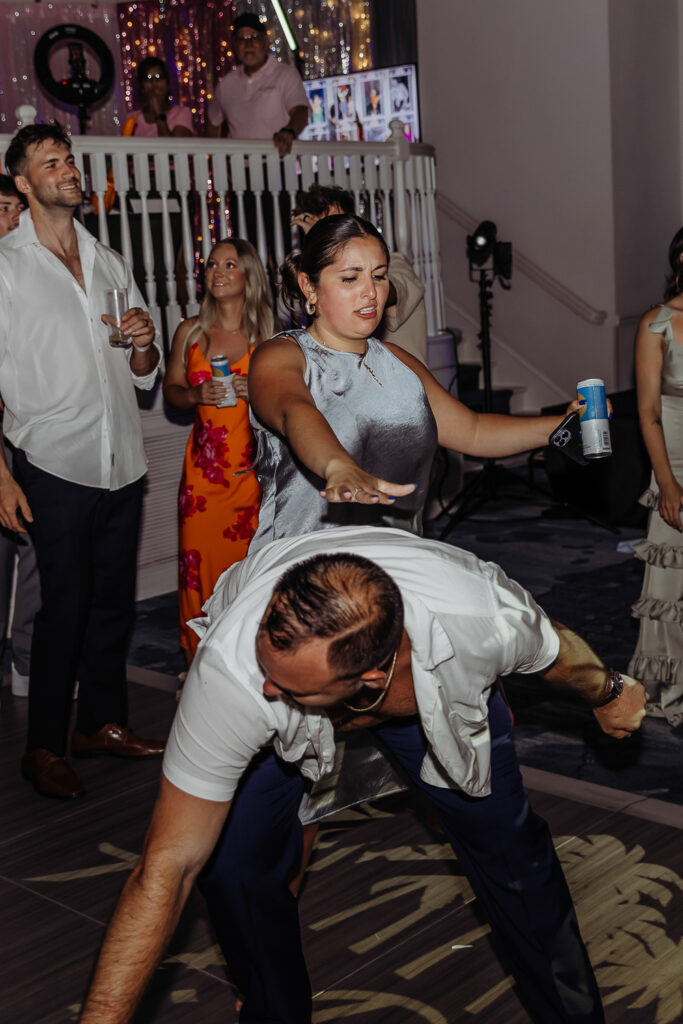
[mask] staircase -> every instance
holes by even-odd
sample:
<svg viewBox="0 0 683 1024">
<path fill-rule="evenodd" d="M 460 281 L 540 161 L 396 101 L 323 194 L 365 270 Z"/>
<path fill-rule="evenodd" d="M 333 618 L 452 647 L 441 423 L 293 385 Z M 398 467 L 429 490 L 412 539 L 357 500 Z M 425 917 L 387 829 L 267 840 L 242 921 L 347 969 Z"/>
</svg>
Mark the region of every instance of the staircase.
<svg viewBox="0 0 683 1024">
<path fill-rule="evenodd" d="M 476 363 L 460 363 L 458 367 L 457 388 L 457 398 L 475 412 L 483 412 L 485 400 L 484 390 L 479 387 L 479 378 L 481 370 L 481 365 Z M 494 413 L 505 414 L 510 414 L 510 402 L 515 390 L 514 388 L 494 387 L 492 391 L 492 407 L 490 411 Z"/>
<path fill-rule="evenodd" d="M 442 386 L 448 390 L 468 407 L 477 412 L 484 412 L 484 392 L 480 385 L 481 364 L 472 362 L 461 362 L 458 356 L 458 347 L 462 338 L 461 332 L 454 328 L 448 328 L 428 340 L 428 364 L 432 373 Z M 509 414 L 511 398 L 519 388 L 511 387 L 494 387 L 492 394 L 492 413 Z"/>
</svg>

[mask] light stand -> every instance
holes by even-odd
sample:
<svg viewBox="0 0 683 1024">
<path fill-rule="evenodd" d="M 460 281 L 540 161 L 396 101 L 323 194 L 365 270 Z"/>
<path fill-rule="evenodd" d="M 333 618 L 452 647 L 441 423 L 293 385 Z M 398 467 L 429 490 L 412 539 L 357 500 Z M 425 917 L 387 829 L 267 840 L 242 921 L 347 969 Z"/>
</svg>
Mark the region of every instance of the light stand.
<svg viewBox="0 0 683 1024">
<path fill-rule="evenodd" d="M 483 412 L 488 413 L 493 411 L 490 332 L 493 290 L 493 284 L 496 279 L 505 290 L 509 290 L 512 267 L 512 247 L 510 243 L 498 242 L 496 225 L 491 221 L 483 221 L 467 240 L 467 254 L 469 265 L 469 279 L 478 282 L 479 296 L 481 357 L 483 373 Z M 517 475 L 498 465 L 495 458 L 483 459 L 483 469 L 454 496 L 444 512 L 450 519 L 438 538 L 443 540 L 454 525 L 470 516 L 484 504 L 501 496 L 501 487 L 506 481 L 518 487 L 521 481 Z"/>
</svg>

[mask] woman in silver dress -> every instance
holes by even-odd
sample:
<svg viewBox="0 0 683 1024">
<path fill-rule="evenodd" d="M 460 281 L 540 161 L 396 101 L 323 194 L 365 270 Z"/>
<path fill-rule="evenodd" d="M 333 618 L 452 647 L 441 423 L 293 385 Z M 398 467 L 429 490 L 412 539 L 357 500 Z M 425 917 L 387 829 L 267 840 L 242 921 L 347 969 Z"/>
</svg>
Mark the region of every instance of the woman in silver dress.
<svg viewBox="0 0 683 1024">
<path fill-rule="evenodd" d="M 304 239 L 301 253 L 292 254 L 283 268 L 283 296 L 291 311 L 305 304 L 311 326 L 283 333 L 258 347 L 249 366 L 252 418 L 258 445 L 257 470 L 263 493 L 259 525 L 250 550 L 276 539 L 340 525 L 371 524 L 401 527 L 420 534 L 432 460 L 438 445 L 481 458 L 507 456 L 544 445 L 563 417 L 520 417 L 472 412 L 441 386 L 423 364 L 397 345 L 380 343 L 373 336 L 381 320 L 389 290 L 387 245 L 373 224 L 349 215 L 332 215 L 317 222 Z"/>
</svg>

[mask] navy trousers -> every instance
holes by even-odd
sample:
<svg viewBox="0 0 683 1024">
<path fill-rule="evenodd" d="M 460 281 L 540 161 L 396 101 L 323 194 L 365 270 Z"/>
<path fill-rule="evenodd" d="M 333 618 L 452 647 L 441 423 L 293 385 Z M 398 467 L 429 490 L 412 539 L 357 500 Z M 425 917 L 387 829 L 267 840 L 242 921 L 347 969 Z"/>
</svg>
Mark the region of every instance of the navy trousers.
<svg viewBox="0 0 683 1024">
<path fill-rule="evenodd" d="M 58 478 L 29 463 L 22 451 L 14 449 L 14 475 L 25 494 L 35 520 L 28 528 L 35 548 L 40 578 L 41 606 L 34 623 L 30 670 L 27 750 L 43 747 L 63 756 L 66 749 L 74 683 L 78 679 L 77 729 L 91 735 L 108 723 L 127 724 L 126 654 L 135 615 L 136 560 L 143 486 L 142 479 L 115 491 L 83 486 Z"/>
<path fill-rule="evenodd" d="M 489 706 L 492 741 L 492 794 L 482 799 L 470 798 L 458 791 L 429 786 L 418 777 L 426 746 L 424 734 L 416 719 L 395 720 L 374 730 L 415 786 L 427 795 L 502 947 L 523 1002 L 535 1024 L 605 1024 L 600 995 L 580 933 L 569 891 L 546 823 L 530 809 L 510 735 L 510 716 L 501 696 L 495 694 Z M 226 827 L 200 882 L 215 930 L 233 977 L 245 999 L 239 1024 L 308 1024 L 311 1020 L 311 989 L 302 953 L 297 906 L 286 885 L 301 850 L 301 826 L 296 815 L 304 784 L 297 770 L 270 753 L 261 753 L 249 769 L 233 802 Z"/>
</svg>

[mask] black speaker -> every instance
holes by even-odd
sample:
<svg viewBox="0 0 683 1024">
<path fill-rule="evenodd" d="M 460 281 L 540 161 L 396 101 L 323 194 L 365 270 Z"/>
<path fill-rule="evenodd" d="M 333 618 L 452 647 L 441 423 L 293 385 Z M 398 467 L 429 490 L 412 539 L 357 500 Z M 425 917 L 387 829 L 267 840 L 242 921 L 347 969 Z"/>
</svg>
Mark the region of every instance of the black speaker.
<svg viewBox="0 0 683 1024">
<path fill-rule="evenodd" d="M 584 467 L 573 462 L 559 449 L 549 446 L 545 449 L 544 460 L 545 468 L 554 497 L 559 501 L 597 518 L 612 526 L 645 526 L 648 511 L 637 500 L 648 485 L 650 477 L 650 461 L 640 432 L 635 389 L 609 394 L 615 414 L 610 425 L 613 452 L 610 457 L 594 460 Z M 542 409 L 543 414 L 563 416 L 566 406 L 558 405 Z"/>
</svg>

